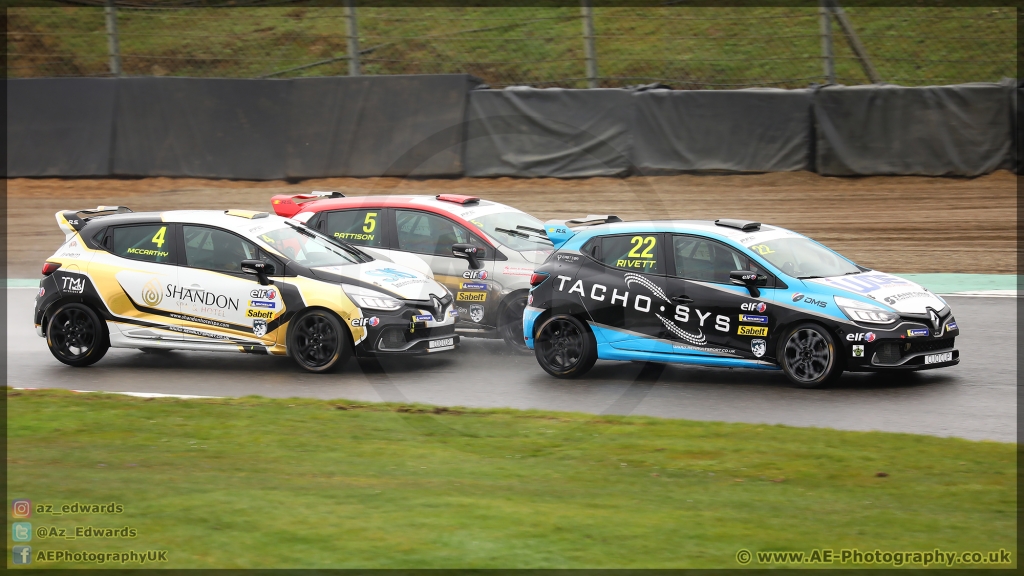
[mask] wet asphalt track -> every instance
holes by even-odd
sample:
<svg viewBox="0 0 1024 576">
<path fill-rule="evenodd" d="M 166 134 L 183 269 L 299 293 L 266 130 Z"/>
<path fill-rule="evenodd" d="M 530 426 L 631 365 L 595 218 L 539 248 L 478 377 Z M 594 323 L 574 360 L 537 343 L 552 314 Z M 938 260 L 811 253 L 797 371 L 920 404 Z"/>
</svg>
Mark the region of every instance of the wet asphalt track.
<svg viewBox="0 0 1024 576">
<path fill-rule="evenodd" d="M 963 334 L 956 342 L 963 359 L 957 367 L 908 375 L 847 374 L 831 388 L 807 390 L 792 387 L 780 373 L 600 361 L 584 380 L 561 381 L 544 374 L 532 356 L 509 354 L 500 341 L 464 339 L 460 351 L 433 357 L 396 360 L 365 371 L 353 362 L 331 375 L 311 375 L 300 371 L 288 358 L 209 353 L 182 352 L 154 355 L 126 349 L 112 349 L 96 366 L 78 370 L 58 363 L 35 334 L 31 319 L 35 289 L 8 289 L 8 386 L 226 396 L 342 398 L 365 401 L 416 402 L 452 406 L 532 408 L 612 414 L 641 414 L 661 417 L 825 427 L 852 430 L 879 430 L 1016 442 L 1017 427 L 1016 340 L 1016 298 L 949 298 Z"/>
</svg>

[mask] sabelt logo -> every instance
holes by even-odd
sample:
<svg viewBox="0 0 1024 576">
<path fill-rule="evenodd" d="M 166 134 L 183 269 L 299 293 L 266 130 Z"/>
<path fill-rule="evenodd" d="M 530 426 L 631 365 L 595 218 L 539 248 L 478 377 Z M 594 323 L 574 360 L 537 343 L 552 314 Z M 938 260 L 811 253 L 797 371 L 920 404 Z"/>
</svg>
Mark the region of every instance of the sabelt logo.
<svg viewBox="0 0 1024 576">
<path fill-rule="evenodd" d="M 457 301 L 469 301 L 474 302 L 485 301 L 487 297 L 487 292 L 459 292 L 457 296 Z"/>
<path fill-rule="evenodd" d="M 737 334 L 740 336 L 757 336 L 766 337 L 768 334 L 768 328 L 761 326 L 738 326 Z"/>
<path fill-rule="evenodd" d="M 269 310 L 247 309 L 246 314 L 246 318 L 253 318 L 268 319 L 273 318 L 274 312 Z"/>
<path fill-rule="evenodd" d="M 148 306 L 153 307 L 158 305 L 162 302 L 163 294 L 163 287 L 155 277 L 147 282 L 143 287 L 141 296 L 144 303 Z"/>
</svg>

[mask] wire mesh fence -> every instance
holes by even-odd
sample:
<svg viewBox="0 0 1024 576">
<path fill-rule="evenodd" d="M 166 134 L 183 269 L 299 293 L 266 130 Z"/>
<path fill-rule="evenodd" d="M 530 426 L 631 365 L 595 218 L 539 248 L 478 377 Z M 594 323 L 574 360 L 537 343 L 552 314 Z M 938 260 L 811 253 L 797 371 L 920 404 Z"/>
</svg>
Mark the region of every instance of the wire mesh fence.
<svg viewBox="0 0 1024 576">
<path fill-rule="evenodd" d="M 555 7 L 384 7 L 354 4 L 354 22 L 345 6 L 309 6 L 285 0 L 240 7 L 198 7 L 195 2 L 167 0 L 159 3 L 116 2 L 112 11 L 100 0 L 82 0 L 72 3 L 55 2 L 53 6 L 7 9 L 7 77 L 92 76 L 292 77 L 358 74 L 411 74 L 470 73 L 495 88 L 513 85 L 545 87 L 616 87 L 657 82 L 679 89 L 737 88 L 763 86 L 794 88 L 827 81 L 821 10 L 814 7 L 756 8 L 696 8 L 673 6 L 656 8 L 559 6 Z M 854 8 L 844 10 L 856 40 L 829 14 L 835 82 L 846 84 L 870 83 L 865 57 L 885 82 L 910 86 L 998 80 L 1016 75 L 1016 13 L 1014 8 Z M 857 39 L 863 46 L 863 55 L 852 49 Z M 359 65 L 349 65 L 355 55 Z"/>
</svg>

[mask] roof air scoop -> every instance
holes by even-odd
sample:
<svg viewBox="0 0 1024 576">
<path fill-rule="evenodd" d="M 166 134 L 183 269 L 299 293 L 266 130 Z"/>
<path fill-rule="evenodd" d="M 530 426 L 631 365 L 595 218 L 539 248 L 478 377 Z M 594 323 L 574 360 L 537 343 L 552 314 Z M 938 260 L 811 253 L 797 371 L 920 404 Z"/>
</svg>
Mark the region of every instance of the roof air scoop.
<svg viewBox="0 0 1024 576">
<path fill-rule="evenodd" d="M 735 219 L 716 219 L 715 224 L 719 226 L 734 228 L 745 232 L 758 231 L 761 226 L 760 222 L 747 221 Z"/>
</svg>

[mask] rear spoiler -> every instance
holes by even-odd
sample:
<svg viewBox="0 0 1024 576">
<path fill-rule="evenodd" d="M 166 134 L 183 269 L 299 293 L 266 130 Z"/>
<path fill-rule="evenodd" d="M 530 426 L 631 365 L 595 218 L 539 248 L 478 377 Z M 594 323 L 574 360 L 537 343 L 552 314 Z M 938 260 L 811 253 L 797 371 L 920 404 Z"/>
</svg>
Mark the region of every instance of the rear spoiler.
<svg viewBox="0 0 1024 576">
<path fill-rule="evenodd" d="M 622 222 L 622 219 L 614 215 L 588 215 L 583 217 L 566 220 L 550 220 L 545 222 L 544 226 L 547 236 L 552 242 L 555 249 L 559 248 L 572 237 L 577 233 L 570 228 L 577 227 L 581 227 L 618 222 Z"/>
<path fill-rule="evenodd" d="M 299 210 L 302 203 L 315 200 L 346 197 L 342 193 L 335 191 L 311 191 L 313 192 L 290 195 L 276 195 L 272 197 L 271 203 L 276 214 L 283 217 L 293 217 Z"/>
<path fill-rule="evenodd" d="M 71 210 L 56 212 L 55 216 L 59 226 L 66 236 L 66 241 L 68 241 L 92 219 L 113 214 L 132 213 L 131 209 L 125 206 L 99 206 L 93 209 Z"/>
</svg>

